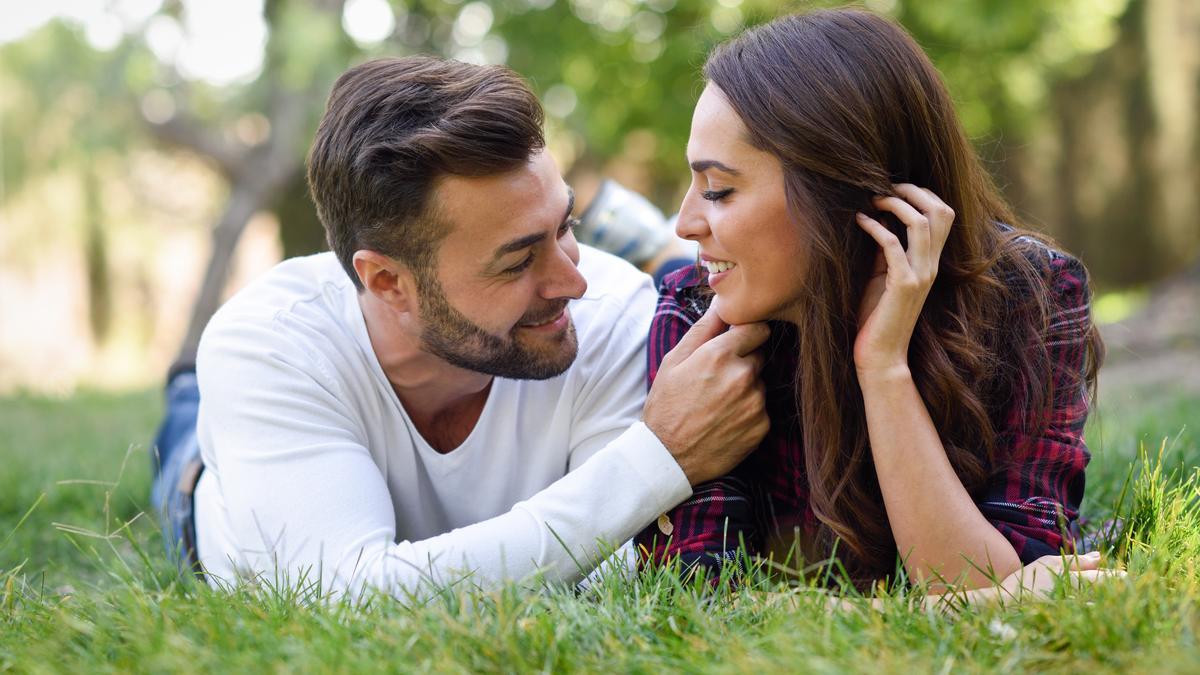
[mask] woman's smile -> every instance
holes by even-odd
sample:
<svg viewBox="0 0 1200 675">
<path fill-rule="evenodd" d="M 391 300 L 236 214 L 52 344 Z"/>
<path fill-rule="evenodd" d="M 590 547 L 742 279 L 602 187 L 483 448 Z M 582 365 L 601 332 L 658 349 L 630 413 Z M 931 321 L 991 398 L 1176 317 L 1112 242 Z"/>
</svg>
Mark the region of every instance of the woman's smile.
<svg viewBox="0 0 1200 675">
<path fill-rule="evenodd" d="M 737 267 L 737 263 L 717 259 L 701 254 L 701 263 L 705 268 L 709 274 L 708 281 L 710 287 L 714 287 L 721 280 L 727 277 L 731 271 Z"/>
</svg>

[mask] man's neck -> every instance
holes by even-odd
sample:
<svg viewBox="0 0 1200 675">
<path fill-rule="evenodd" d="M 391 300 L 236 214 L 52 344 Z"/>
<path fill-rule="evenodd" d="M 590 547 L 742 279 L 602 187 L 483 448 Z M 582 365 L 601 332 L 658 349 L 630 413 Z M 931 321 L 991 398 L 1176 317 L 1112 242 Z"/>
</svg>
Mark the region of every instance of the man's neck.
<svg viewBox="0 0 1200 675">
<path fill-rule="evenodd" d="M 478 421 L 491 388 L 492 376 L 461 369 L 421 349 L 419 336 L 397 329 L 401 324 L 395 310 L 366 294 L 359 294 L 359 300 L 371 345 L 384 373 L 418 431 L 434 449 L 444 453 L 452 451 L 465 440 Z"/>
</svg>

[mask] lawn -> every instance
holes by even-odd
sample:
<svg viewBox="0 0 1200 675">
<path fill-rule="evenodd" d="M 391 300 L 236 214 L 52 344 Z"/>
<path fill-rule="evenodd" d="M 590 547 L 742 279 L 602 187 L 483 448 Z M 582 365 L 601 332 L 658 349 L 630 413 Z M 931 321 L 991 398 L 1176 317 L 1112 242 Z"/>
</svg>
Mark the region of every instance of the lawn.
<svg viewBox="0 0 1200 675">
<path fill-rule="evenodd" d="M 144 511 L 150 471 L 145 449 L 161 409 L 157 391 L 117 395 L 85 393 L 63 401 L 20 396 L 0 400 L 0 671 L 25 672 L 307 670 L 490 671 L 565 670 L 654 672 L 668 670 L 851 672 L 1065 671 L 1120 672 L 1200 671 L 1200 571 L 1200 492 L 1192 469 L 1200 463 L 1200 440 L 1193 421 L 1200 399 L 1185 395 L 1157 399 L 1151 410 L 1126 401 L 1095 417 L 1087 435 L 1094 453 L 1084 510 L 1093 523 L 1120 512 L 1131 526 L 1110 561 L 1129 567 L 1128 578 L 1093 588 L 1059 588 L 1052 599 L 947 611 L 917 608 L 913 593 L 893 592 L 876 611 L 862 602 L 831 612 L 819 593 L 791 591 L 763 578 L 734 591 L 706 592 L 659 573 L 635 581 L 609 579 L 584 595 L 556 587 L 533 593 L 513 588 L 492 594 L 453 591 L 419 607 L 378 598 L 361 606 L 310 602 L 291 593 L 218 593 L 179 577 L 165 564 L 156 528 Z"/>
</svg>

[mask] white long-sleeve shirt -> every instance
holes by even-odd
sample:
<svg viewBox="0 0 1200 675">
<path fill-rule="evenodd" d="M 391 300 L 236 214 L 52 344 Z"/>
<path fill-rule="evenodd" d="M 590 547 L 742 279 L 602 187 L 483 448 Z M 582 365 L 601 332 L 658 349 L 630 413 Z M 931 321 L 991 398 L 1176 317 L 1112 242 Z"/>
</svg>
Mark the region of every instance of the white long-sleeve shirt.
<svg viewBox="0 0 1200 675">
<path fill-rule="evenodd" d="M 440 455 L 418 433 L 383 372 L 371 346 L 354 287 L 331 253 L 285 261 L 234 297 L 214 316 L 203 336 L 197 363 L 201 397 L 198 434 L 205 470 L 195 492 L 198 557 L 216 585 L 259 574 L 271 583 L 321 582 L 322 589 L 355 594 L 370 586 L 402 597 L 421 591 L 424 580 L 443 584 L 463 579 L 485 587 L 542 573 L 547 580 L 576 581 L 611 550 L 692 492 L 687 479 L 664 445 L 639 421 L 645 395 L 645 342 L 656 299 L 648 277 L 618 258 L 581 246 L 580 270 L 589 283 L 585 296 L 569 304 L 580 344 L 577 359 L 563 375 L 544 381 L 495 380 L 477 425 L 460 447 Z"/>
</svg>

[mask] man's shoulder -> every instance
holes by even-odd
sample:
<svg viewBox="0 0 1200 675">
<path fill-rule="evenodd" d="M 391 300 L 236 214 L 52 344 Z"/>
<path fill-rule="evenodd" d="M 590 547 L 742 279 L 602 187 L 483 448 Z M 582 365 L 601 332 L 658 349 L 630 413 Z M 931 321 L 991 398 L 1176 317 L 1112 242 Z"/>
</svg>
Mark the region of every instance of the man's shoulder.
<svg viewBox="0 0 1200 675">
<path fill-rule="evenodd" d="M 649 287 L 652 283 L 648 275 L 624 259 L 606 252 L 581 244 L 579 267 L 580 272 L 588 282 L 588 287 L 582 299 L 618 298 L 624 300 L 636 295 L 645 287 Z"/>
<path fill-rule="evenodd" d="M 235 293 L 216 313 L 209 325 L 209 329 L 223 327 L 230 323 L 272 324 L 282 315 L 315 311 L 318 318 L 327 313 L 331 319 L 339 311 L 351 283 L 331 252 L 283 260 Z"/>
<path fill-rule="evenodd" d="M 283 260 L 242 288 L 223 305 L 220 311 L 227 313 L 251 310 L 256 314 L 261 314 L 262 310 L 285 311 L 331 290 L 341 289 L 351 284 L 334 255 L 328 252 Z"/>
<path fill-rule="evenodd" d="M 327 341 L 348 333 L 345 305 L 347 297 L 353 293 L 351 283 L 332 253 L 324 253 L 284 260 L 240 290 L 216 312 L 205 329 L 201 342 L 201 352 L 212 351 L 213 347 L 236 345 L 276 351 L 306 341 L 306 337 Z"/>
<path fill-rule="evenodd" d="M 577 330 L 584 334 L 609 333 L 622 325 L 633 334 L 646 332 L 650 316 L 653 312 L 655 296 L 651 278 L 628 262 L 618 257 L 581 244 L 579 269 L 589 285 L 582 298 L 572 302 L 571 309 Z"/>
</svg>

